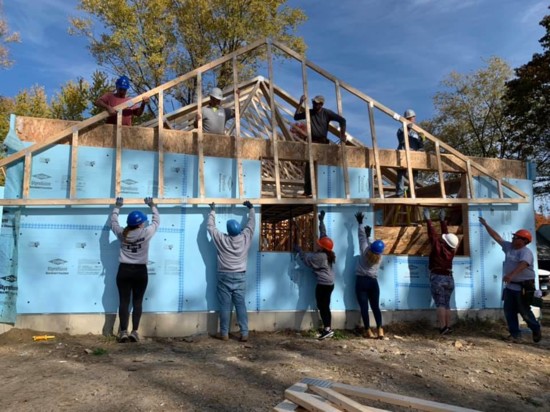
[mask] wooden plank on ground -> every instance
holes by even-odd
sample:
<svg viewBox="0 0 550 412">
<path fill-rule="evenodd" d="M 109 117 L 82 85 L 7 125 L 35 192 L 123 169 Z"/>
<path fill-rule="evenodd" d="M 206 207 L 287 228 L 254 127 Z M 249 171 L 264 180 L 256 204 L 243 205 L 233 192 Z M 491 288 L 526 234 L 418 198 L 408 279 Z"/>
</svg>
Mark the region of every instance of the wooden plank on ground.
<svg viewBox="0 0 550 412">
<path fill-rule="evenodd" d="M 373 389 L 365 388 L 339 383 L 332 383 L 331 388 L 338 392 L 346 395 L 359 397 L 388 403 L 416 409 L 424 411 L 439 412 L 479 412 L 479 411 L 452 405 L 405 396 L 381 391 Z"/>
<path fill-rule="evenodd" d="M 316 393 L 339 407 L 345 411 L 352 412 L 387 412 L 387 410 L 377 408 L 364 405 L 349 398 L 329 388 L 323 388 L 318 386 L 312 385 L 308 385 L 309 390 Z"/>
<path fill-rule="evenodd" d="M 310 394 L 287 389 L 285 392 L 285 398 L 302 407 L 309 411 L 316 412 L 341 412 L 341 410 L 329 404 L 328 401 Z"/>
</svg>

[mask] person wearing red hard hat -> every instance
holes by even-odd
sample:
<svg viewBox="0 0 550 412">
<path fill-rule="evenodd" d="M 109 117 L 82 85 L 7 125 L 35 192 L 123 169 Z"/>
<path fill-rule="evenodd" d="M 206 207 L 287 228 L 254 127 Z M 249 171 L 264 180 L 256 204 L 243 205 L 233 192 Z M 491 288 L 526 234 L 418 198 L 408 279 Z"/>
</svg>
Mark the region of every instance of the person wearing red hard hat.
<svg viewBox="0 0 550 412">
<path fill-rule="evenodd" d="M 450 325 L 451 320 L 450 299 L 455 287 L 452 269 L 452 262 L 459 243 L 458 237 L 454 234 L 448 232 L 447 223 L 445 217 L 445 209 L 440 209 L 439 215 L 441 228 L 441 237 L 436 233 L 431 220 L 429 208 L 424 208 L 424 217 L 427 223 L 428 235 L 431 246 L 428 265 L 430 274 L 430 287 L 436 310 L 440 334 L 444 335 L 452 332 Z"/>
<path fill-rule="evenodd" d="M 358 225 L 358 236 L 360 252 L 360 256 L 355 270 L 356 276 L 356 281 L 355 290 L 363 321 L 365 330 L 364 337 L 369 338 L 376 338 L 383 339 L 384 335 L 382 324 L 382 318 L 379 304 L 380 290 L 377 278 L 377 274 L 381 263 L 381 259 L 385 246 L 383 240 L 375 240 L 374 243 L 370 237 L 372 229 L 370 226 L 363 226 L 364 213 L 358 211 L 355 215 Z M 369 311 L 369 302 L 373 313 L 377 327 L 377 334 L 376 336 L 370 328 Z"/>
<path fill-rule="evenodd" d="M 479 221 L 485 228 L 490 236 L 501 246 L 505 256 L 503 267 L 503 279 L 505 286 L 503 293 L 503 308 L 510 335 L 504 339 L 517 343 L 521 343 L 521 333 L 517 315 L 520 314 L 532 332 L 532 338 L 535 343 L 539 342 L 542 337 L 540 324 L 536 319 L 531 309 L 529 298 L 535 290 L 535 273 L 533 267 L 534 260 L 533 253 L 526 246 L 532 242 L 532 235 L 527 229 L 520 229 L 513 234 L 512 241 L 506 241 L 493 229 L 489 226 L 484 218 L 479 217 Z"/>
<path fill-rule="evenodd" d="M 333 270 L 333 266 L 336 260 L 335 254 L 333 251 L 334 243 L 326 234 L 326 229 L 324 223 L 325 212 L 321 211 L 318 216 L 320 236 L 317 242 L 317 251 L 310 253 L 304 253 L 298 245 L 294 245 L 294 252 L 298 254 L 305 265 L 312 269 L 317 278 L 317 284 L 315 292 L 317 305 L 323 324 L 323 329 L 319 338 L 321 340 L 332 337 L 335 334 L 331 327 L 331 318 L 330 305 L 331 295 L 334 289 L 334 285 L 335 275 Z"/>
</svg>

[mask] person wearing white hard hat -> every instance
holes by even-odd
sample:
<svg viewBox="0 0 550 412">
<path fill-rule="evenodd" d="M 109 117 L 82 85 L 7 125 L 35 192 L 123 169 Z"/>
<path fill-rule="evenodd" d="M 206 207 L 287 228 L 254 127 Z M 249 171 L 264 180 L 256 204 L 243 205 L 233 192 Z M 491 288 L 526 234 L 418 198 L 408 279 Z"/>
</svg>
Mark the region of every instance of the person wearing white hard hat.
<svg viewBox="0 0 550 412">
<path fill-rule="evenodd" d="M 456 235 L 448 233 L 447 223 L 445 219 L 445 210 L 441 209 L 439 213 L 441 229 L 441 236 L 438 236 L 433 226 L 428 208 L 424 208 L 424 217 L 427 222 L 428 235 L 431 246 L 431 251 L 429 256 L 430 286 L 432 297 L 435 303 L 440 335 L 444 335 L 452 332 L 450 325 L 451 316 L 450 305 L 450 299 L 455 287 L 452 271 L 452 262 L 459 244 L 459 240 Z"/>
<path fill-rule="evenodd" d="M 412 129 L 412 125 L 416 122 L 416 115 L 413 109 L 407 109 L 404 113 L 404 117 L 410 122 L 407 126 L 409 149 L 413 151 L 423 151 L 424 149 L 423 136 L 419 135 L 416 131 Z M 397 171 L 396 194 L 397 197 L 404 197 L 404 178 L 406 173 L 406 169 L 400 169 Z M 398 146 L 397 150 L 405 150 L 405 140 L 403 128 L 402 127 L 397 130 Z M 418 175 L 418 171 L 413 169 L 413 178 L 416 182 Z"/>
<path fill-rule="evenodd" d="M 221 103 L 224 99 L 223 93 L 221 89 L 217 87 L 211 89 L 209 94 L 210 100 L 208 106 L 202 108 L 201 113 L 203 114 L 198 113 L 195 117 L 194 126 L 196 129 L 202 116 L 202 127 L 204 133 L 219 134 L 224 134 L 225 130 L 225 125 L 227 121 L 235 117 L 235 111 L 236 110 L 222 107 Z M 237 89 L 237 95 L 239 95 L 239 91 Z"/>
</svg>

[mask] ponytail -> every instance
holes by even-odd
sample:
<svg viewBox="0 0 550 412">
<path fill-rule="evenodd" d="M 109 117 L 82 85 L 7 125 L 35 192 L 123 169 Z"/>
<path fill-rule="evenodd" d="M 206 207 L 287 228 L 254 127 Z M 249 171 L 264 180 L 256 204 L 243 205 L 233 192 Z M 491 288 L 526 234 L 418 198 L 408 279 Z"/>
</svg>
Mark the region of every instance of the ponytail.
<svg viewBox="0 0 550 412">
<path fill-rule="evenodd" d="M 130 231 L 137 229 L 140 226 L 126 226 L 123 230 L 122 236 L 123 234 L 123 240 L 126 241 L 126 239 Z"/>
<path fill-rule="evenodd" d="M 374 253 L 369 249 L 365 255 L 366 261 L 367 262 L 369 266 L 373 266 L 379 263 L 381 259 L 381 255 L 380 254 L 376 254 Z"/>
<path fill-rule="evenodd" d="M 331 269 L 336 260 L 336 257 L 334 252 L 323 248 L 322 251 L 323 252 L 327 255 L 328 262 Z"/>
</svg>

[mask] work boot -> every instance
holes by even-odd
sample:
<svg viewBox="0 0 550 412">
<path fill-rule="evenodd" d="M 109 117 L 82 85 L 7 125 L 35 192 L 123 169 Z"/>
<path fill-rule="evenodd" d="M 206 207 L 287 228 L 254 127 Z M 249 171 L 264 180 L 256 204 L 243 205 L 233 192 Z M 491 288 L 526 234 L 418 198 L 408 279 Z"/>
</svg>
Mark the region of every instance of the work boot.
<svg viewBox="0 0 550 412">
<path fill-rule="evenodd" d="M 367 328 L 364 333 L 363 336 L 365 338 L 371 339 L 375 339 L 376 337 L 376 336 L 373 331 L 369 328 Z"/>
<path fill-rule="evenodd" d="M 384 337 L 384 331 L 382 327 L 378 327 L 377 329 L 378 335 L 378 339 L 383 339 Z"/>
</svg>

